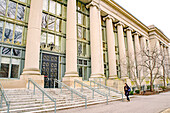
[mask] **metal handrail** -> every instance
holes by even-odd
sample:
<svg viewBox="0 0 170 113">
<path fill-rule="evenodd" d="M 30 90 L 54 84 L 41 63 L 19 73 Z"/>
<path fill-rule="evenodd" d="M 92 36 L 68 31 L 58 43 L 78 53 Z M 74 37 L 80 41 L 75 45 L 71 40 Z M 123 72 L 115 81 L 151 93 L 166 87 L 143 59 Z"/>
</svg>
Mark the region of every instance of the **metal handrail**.
<svg viewBox="0 0 170 113">
<path fill-rule="evenodd" d="M 1 83 L 0 84 L 1 100 L 0 107 L 1 108 L 2 108 L 2 104 L 3 98 L 6 103 L 7 109 L 7 113 L 9 113 L 10 102 L 7 96 Z"/>
<path fill-rule="evenodd" d="M 62 87 L 64 87 L 68 89 L 71 93 L 71 100 L 73 100 L 73 93 L 77 95 L 83 99 L 85 99 L 85 108 L 87 108 L 87 97 L 81 93 L 72 88 L 68 86 L 59 80 L 55 79 L 54 80 L 54 87 L 55 89 L 55 84 L 56 82 L 60 84 L 61 89 L 60 93 L 62 93 Z"/>
<path fill-rule="evenodd" d="M 94 92 L 95 92 L 101 95 L 106 97 L 107 101 L 107 105 L 108 103 L 108 95 L 104 93 L 97 89 L 93 88 L 90 86 L 78 80 L 74 80 L 74 89 L 76 85 L 75 86 L 76 83 L 81 84 L 81 93 L 83 90 L 83 86 L 93 91 L 92 96 L 93 99 L 94 97 Z"/>
<path fill-rule="evenodd" d="M 34 86 L 33 94 L 35 95 L 35 87 L 37 87 L 42 93 L 42 102 L 44 105 L 44 95 L 46 95 L 50 100 L 54 102 L 55 106 L 54 104 L 55 108 L 55 113 L 56 113 L 56 98 L 54 98 L 50 95 L 40 86 L 34 81 L 30 78 L 28 80 L 28 90 L 30 86 L 30 81 Z"/>
<path fill-rule="evenodd" d="M 95 85 L 96 83 L 99 88 L 99 86 L 104 88 L 108 90 L 109 92 L 108 96 L 109 95 L 110 97 L 110 91 L 117 93 L 122 95 L 122 102 L 123 100 L 123 93 L 120 91 L 118 91 L 110 87 L 104 85 L 91 80 L 90 83 L 90 87 L 92 82 L 93 84 L 94 82 L 94 87 L 95 89 Z"/>
</svg>

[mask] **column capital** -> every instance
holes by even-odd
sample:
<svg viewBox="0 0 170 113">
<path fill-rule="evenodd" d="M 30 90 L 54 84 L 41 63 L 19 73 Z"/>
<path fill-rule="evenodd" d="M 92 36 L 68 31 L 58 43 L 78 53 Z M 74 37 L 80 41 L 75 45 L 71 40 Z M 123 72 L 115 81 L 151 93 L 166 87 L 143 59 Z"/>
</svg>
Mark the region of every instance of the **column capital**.
<svg viewBox="0 0 170 113">
<path fill-rule="evenodd" d="M 99 9 L 99 4 L 94 1 L 91 1 L 87 6 L 86 4 L 86 8 L 90 8 L 91 6 L 95 7 L 94 6 L 98 7 L 96 8 Z"/>
<path fill-rule="evenodd" d="M 110 15 L 108 15 L 102 19 L 105 21 L 108 19 L 112 19 L 110 20 L 115 21 L 117 19 Z"/>
<path fill-rule="evenodd" d="M 125 24 L 122 22 L 120 21 L 116 23 L 115 26 L 121 25 L 121 26 L 125 27 Z"/>
<path fill-rule="evenodd" d="M 130 27 L 128 27 L 124 30 L 127 31 L 131 31 L 132 33 L 133 29 Z"/>
<path fill-rule="evenodd" d="M 138 32 L 136 31 L 132 34 L 135 35 L 141 36 L 142 35 Z"/>
</svg>

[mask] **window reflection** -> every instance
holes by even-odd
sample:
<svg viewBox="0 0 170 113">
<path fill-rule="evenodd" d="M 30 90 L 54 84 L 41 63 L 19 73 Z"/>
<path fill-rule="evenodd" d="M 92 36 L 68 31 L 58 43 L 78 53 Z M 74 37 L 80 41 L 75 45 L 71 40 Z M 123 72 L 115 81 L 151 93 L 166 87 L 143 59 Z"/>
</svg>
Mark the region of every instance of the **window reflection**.
<svg viewBox="0 0 170 113">
<path fill-rule="evenodd" d="M 7 16 L 10 18 L 14 18 L 13 19 L 15 18 L 16 4 L 15 2 L 9 1 L 8 8 Z"/>
<path fill-rule="evenodd" d="M 6 8 L 6 0 L 0 0 L 0 14 L 1 16 L 5 16 Z"/>
<path fill-rule="evenodd" d="M 20 56 L 21 54 L 21 50 L 13 48 L 13 51 L 12 55 L 15 56 Z"/>
<path fill-rule="evenodd" d="M 61 7 L 62 9 L 61 4 L 57 3 L 57 15 L 60 16 L 61 16 L 61 11 L 62 13 Z"/>
<path fill-rule="evenodd" d="M 47 28 L 47 25 L 48 15 L 43 13 L 42 16 L 42 22 L 41 26 L 44 28 Z"/>
<path fill-rule="evenodd" d="M 0 41 L 2 41 L 3 29 L 4 22 L 2 21 L 0 21 Z"/>
<path fill-rule="evenodd" d="M 54 44 L 54 35 L 52 34 L 48 34 L 48 39 L 47 44 Z"/>
<path fill-rule="evenodd" d="M 24 16 L 25 8 L 23 5 L 18 4 L 17 19 L 18 20 L 24 21 L 22 20 L 24 20 Z"/>
<path fill-rule="evenodd" d="M 0 77 L 1 78 L 8 78 L 9 70 L 9 64 L 7 64 L 1 63 Z"/>
<path fill-rule="evenodd" d="M 49 18 L 48 29 L 53 30 L 54 30 L 55 18 L 53 16 L 49 16 Z"/>
<path fill-rule="evenodd" d="M 22 35 L 23 27 L 18 25 L 16 25 L 15 30 L 14 43 L 21 44 L 22 40 Z"/>
<path fill-rule="evenodd" d="M 54 14 L 55 14 L 55 2 L 52 0 L 50 0 L 50 4 L 49 11 L 50 12 Z"/>
<path fill-rule="evenodd" d="M 78 13 L 78 24 L 82 24 L 82 20 L 81 13 Z"/>
<path fill-rule="evenodd" d="M 82 29 L 79 25 L 78 27 L 78 37 L 81 38 L 82 38 Z"/>
<path fill-rule="evenodd" d="M 11 55 L 11 48 L 3 47 L 2 50 L 2 54 L 7 55 Z"/>
<path fill-rule="evenodd" d="M 43 10 L 48 11 L 48 0 L 43 0 Z"/>
<path fill-rule="evenodd" d="M 59 43 L 60 37 L 58 36 L 56 36 L 55 41 L 55 46 L 58 51 L 59 49 Z"/>
<path fill-rule="evenodd" d="M 8 41 L 9 43 L 9 41 L 12 42 L 13 30 L 13 24 L 7 22 L 5 28 L 4 41 Z"/>
<path fill-rule="evenodd" d="M 18 78 L 18 75 L 19 65 L 12 64 L 11 69 L 11 78 Z"/>
<path fill-rule="evenodd" d="M 26 3 L 27 0 L 18 0 L 25 3 Z"/>
<path fill-rule="evenodd" d="M 63 22 L 59 19 L 57 19 L 56 22 L 56 30 L 57 32 L 61 32 L 61 22 Z"/>
<path fill-rule="evenodd" d="M 46 47 L 46 33 L 42 33 L 41 38 L 41 47 L 44 48 Z"/>
</svg>

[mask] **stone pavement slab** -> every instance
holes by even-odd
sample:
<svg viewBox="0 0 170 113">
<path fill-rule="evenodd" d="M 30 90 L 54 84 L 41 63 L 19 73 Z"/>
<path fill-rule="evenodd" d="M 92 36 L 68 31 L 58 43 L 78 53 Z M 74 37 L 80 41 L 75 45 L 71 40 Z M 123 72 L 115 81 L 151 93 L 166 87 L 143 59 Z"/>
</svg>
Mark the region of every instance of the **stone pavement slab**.
<svg viewBox="0 0 170 113">
<path fill-rule="evenodd" d="M 162 93 L 154 95 L 144 96 L 136 96 L 135 98 L 131 98 L 131 101 L 129 102 L 123 101 L 125 102 L 117 101 L 111 102 L 107 105 L 105 104 L 101 104 L 89 106 L 88 105 L 86 110 L 84 107 L 82 107 L 73 109 L 69 109 L 65 110 L 57 111 L 57 113 L 160 113 L 165 110 L 168 109 L 165 113 L 170 113 L 168 108 L 170 108 L 170 92 L 165 92 L 167 93 Z"/>
</svg>

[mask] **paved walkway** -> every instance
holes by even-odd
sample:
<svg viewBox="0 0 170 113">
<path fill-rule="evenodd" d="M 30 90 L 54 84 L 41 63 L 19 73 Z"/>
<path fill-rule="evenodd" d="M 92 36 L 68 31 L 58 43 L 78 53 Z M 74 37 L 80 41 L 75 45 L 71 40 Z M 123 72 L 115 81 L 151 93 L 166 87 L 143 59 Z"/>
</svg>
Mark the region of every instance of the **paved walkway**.
<svg viewBox="0 0 170 113">
<path fill-rule="evenodd" d="M 70 109 L 57 111 L 57 113 L 170 113 L 170 109 L 167 108 L 170 108 L 170 92 L 165 92 L 167 93 L 161 93 L 156 95 L 146 96 L 136 96 L 135 98 L 131 98 L 131 102 L 125 102 L 117 101 L 111 102 L 107 105 L 105 104 L 101 104 L 89 106 L 88 105 L 86 110 L 84 107 Z"/>
</svg>

